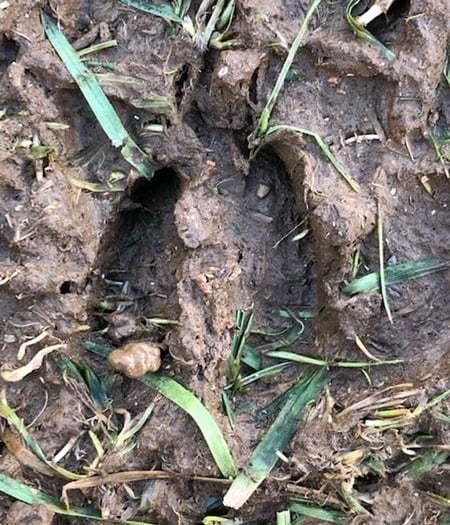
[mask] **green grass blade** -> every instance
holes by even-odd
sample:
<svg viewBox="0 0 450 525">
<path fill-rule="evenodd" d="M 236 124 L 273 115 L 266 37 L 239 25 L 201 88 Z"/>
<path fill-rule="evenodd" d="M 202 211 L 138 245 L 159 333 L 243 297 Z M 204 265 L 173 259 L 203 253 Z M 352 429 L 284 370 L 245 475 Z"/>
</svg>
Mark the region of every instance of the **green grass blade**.
<svg viewBox="0 0 450 525">
<path fill-rule="evenodd" d="M 15 499 L 31 505 L 42 505 L 52 512 L 63 515 L 88 519 L 98 521 L 103 521 L 111 523 L 111 517 L 103 517 L 94 510 L 87 508 L 79 508 L 75 507 L 67 509 L 61 505 L 57 499 L 41 491 L 27 485 L 15 479 L 4 474 L 0 473 L 0 492 L 1 492 Z M 126 525 L 153 525 L 147 522 L 139 522 L 127 520 L 119 520 L 114 523 L 122 523 Z"/>
<path fill-rule="evenodd" d="M 223 410 L 227 417 L 229 421 L 232 430 L 235 430 L 236 426 L 236 421 L 234 412 L 231 399 L 230 398 L 225 390 L 223 390 L 222 393 L 222 404 Z"/>
<path fill-rule="evenodd" d="M 131 138 L 122 123 L 111 103 L 102 90 L 94 74 L 82 62 L 77 53 L 52 19 L 42 12 L 41 17 L 43 27 L 47 37 L 55 50 L 76 82 L 100 125 L 114 146 L 120 149 L 122 156 L 144 176 L 148 178 L 152 177 L 156 167 L 150 158 Z"/>
<path fill-rule="evenodd" d="M 325 368 L 302 376 L 294 387 L 290 389 L 290 394 L 286 402 L 252 454 L 245 471 L 240 473 L 235 479 L 225 495 L 223 502 L 225 506 L 237 509 L 241 507 L 270 473 L 278 459 L 277 452 L 284 450 L 297 430 L 299 422 L 308 404 L 317 398 L 325 385 Z"/>
<path fill-rule="evenodd" d="M 324 155 L 351 188 L 356 192 L 360 191 L 359 185 L 351 176 L 347 170 L 336 158 L 328 146 L 318 134 L 314 132 L 301 127 L 286 125 L 276 125 L 271 127 L 267 130 L 266 135 L 273 133 L 280 130 L 288 130 L 305 135 L 310 136 L 314 139 Z"/>
<path fill-rule="evenodd" d="M 378 40 L 363 26 L 358 22 L 352 14 L 353 10 L 360 1 L 361 0 L 350 0 L 347 5 L 345 11 L 346 20 L 357 36 L 362 39 L 367 41 L 378 48 L 389 61 L 395 60 L 396 56 L 394 52 L 393 52 L 385 46 Z"/>
<path fill-rule="evenodd" d="M 277 512 L 276 522 L 276 525 L 291 525 L 291 517 L 290 510 L 283 510 L 285 511 Z"/>
<path fill-rule="evenodd" d="M 236 468 L 231 453 L 223 435 L 217 423 L 206 408 L 196 396 L 179 383 L 169 377 L 151 373 L 149 373 L 139 379 L 143 383 L 159 392 L 190 415 L 199 428 L 222 475 L 227 478 L 236 476 Z M 99 355 L 106 356 L 112 351 L 95 343 L 86 342 L 82 345 L 88 350 Z"/>
<path fill-rule="evenodd" d="M 181 24 L 182 20 L 178 14 L 174 10 L 170 5 L 166 4 L 156 4 L 148 0 L 118 0 L 122 3 L 128 6 L 164 19 L 168 21 L 176 22 Z"/>
<path fill-rule="evenodd" d="M 321 2 L 321 0 L 313 0 L 301 24 L 298 32 L 289 50 L 288 54 L 268 99 L 259 119 L 257 131 L 260 135 L 265 135 L 267 131 L 270 118 L 280 93 L 284 85 L 286 78 L 299 47 L 306 33 L 310 21 L 316 10 Z"/>
<path fill-rule="evenodd" d="M 282 336 L 274 341 L 255 347 L 256 352 L 265 353 L 269 351 L 284 347 L 289 346 L 301 338 L 305 331 L 305 327 L 304 323 L 300 321 L 300 323 L 296 323 L 293 327 L 285 331 Z"/>
<path fill-rule="evenodd" d="M 253 312 L 246 312 L 242 310 L 236 310 L 236 327 L 238 328 L 238 332 L 234 336 L 232 341 L 231 350 L 227 365 L 227 375 L 229 382 L 233 384 L 237 389 L 239 386 L 239 380 L 242 355 L 245 347 L 247 339 L 250 334 L 254 315 Z"/>
<path fill-rule="evenodd" d="M 241 362 L 256 371 L 261 369 L 262 367 L 261 354 L 253 348 L 246 344 L 243 349 L 241 360 Z"/>
<path fill-rule="evenodd" d="M 385 268 L 385 282 L 387 286 L 396 284 L 407 280 L 419 278 L 433 273 L 450 268 L 450 261 L 437 257 L 431 257 L 422 260 L 414 261 L 393 265 Z M 350 296 L 364 292 L 374 292 L 380 290 L 380 279 L 379 272 L 374 272 L 354 280 L 344 287 L 343 294 Z"/>
<path fill-rule="evenodd" d="M 165 376 L 148 373 L 139 380 L 154 389 L 176 404 L 191 416 L 196 423 L 200 430 L 222 475 L 227 478 L 236 476 L 236 468 L 230 451 L 223 435 L 217 423 L 205 407 L 195 395 L 173 379 Z"/>
<path fill-rule="evenodd" d="M 328 509 L 321 507 L 315 506 L 299 501 L 294 500 L 290 505 L 290 510 L 294 513 L 309 517 L 315 518 L 322 521 L 329 523 L 344 524 L 348 523 L 348 519 L 343 512 L 332 509 Z"/>
<path fill-rule="evenodd" d="M 57 362 L 60 368 L 68 373 L 78 380 L 81 383 L 85 385 L 94 404 L 99 407 L 105 407 L 108 403 L 108 397 L 105 386 L 98 377 L 86 363 L 77 363 L 67 358 L 63 357 Z"/>
<path fill-rule="evenodd" d="M 273 365 L 257 371 L 247 376 L 240 378 L 239 383 L 239 388 L 245 387 L 252 383 L 264 378 L 272 377 L 278 374 L 288 366 L 291 364 L 289 363 L 278 363 L 280 364 Z M 230 391 L 235 385 L 231 383 L 226 385 L 225 389 Z"/>
</svg>

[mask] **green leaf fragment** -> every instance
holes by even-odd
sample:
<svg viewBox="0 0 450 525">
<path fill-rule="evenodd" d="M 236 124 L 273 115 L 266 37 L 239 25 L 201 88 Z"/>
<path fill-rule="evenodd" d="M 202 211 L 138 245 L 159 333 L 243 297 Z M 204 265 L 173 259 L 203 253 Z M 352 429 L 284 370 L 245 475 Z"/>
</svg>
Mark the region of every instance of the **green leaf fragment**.
<svg viewBox="0 0 450 525">
<path fill-rule="evenodd" d="M 449 456 L 449 452 L 444 450 L 431 450 L 426 452 L 412 461 L 403 469 L 403 473 L 412 479 L 419 479 L 425 475 L 428 472 L 434 469 L 446 461 Z"/>
<path fill-rule="evenodd" d="M 323 522 L 332 523 L 342 524 L 349 523 L 345 513 L 333 509 L 329 509 L 308 504 L 302 501 L 298 501 L 294 500 L 290 505 L 290 510 L 294 513 L 310 517 L 315 518 Z"/>
<path fill-rule="evenodd" d="M 433 273 L 450 268 L 450 261 L 437 257 L 431 257 L 421 260 L 415 261 L 411 261 L 386 267 L 384 273 L 384 279 L 387 286 L 396 284 L 407 280 L 419 278 Z M 350 296 L 364 292 L 374 292 L 380 290 L 380 277 L 379 272 L 374 272 L 354 280 L 344 287 L 343 294 Z"/>
</svg>

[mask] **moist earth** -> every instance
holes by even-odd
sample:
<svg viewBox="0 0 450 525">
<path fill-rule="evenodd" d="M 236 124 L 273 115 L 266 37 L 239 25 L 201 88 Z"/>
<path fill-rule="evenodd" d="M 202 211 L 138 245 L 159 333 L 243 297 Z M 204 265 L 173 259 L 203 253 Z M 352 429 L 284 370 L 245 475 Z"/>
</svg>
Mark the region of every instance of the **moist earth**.
<svg viewBox="0 0 450 525">
<path fill-rule="evenodd" d="M 383 214 L 385 266 L 435 256 L 448 260 L 450 236 L 448 163 L 437 155 L 432 139 L 450 129 L 449 90 L 444 77 L 449 39 L 448 5 L 445 0 L 396 0 L 393 10 L 373 27 L 374 34 L 397 55 L 389 62 L 378 48 L 354 35 L 344 18 L 345 3 L 323 1 L 311 22 L 272 115 L 271 123 L 303 128 L 319 135 L 361 188 L 357 193 L 342 179 L 311 136 L 283 128 L 260 139 L 255 134 L 259 116 L 308 7 L 307 2 L 237 1 L 231 28 L 240 45 L 232 49 L 201 49 L 185 31 L 175 32 L 166 21 L 115 1 L 22 1 L 0 3 L 0 296 L 2 369 L 17 369 L 19 346 L 45 332 L 46 336 L 27 349 L 26 361 L 40 348 L 60 344 L 38 370 L 17 383 L 1 382 L 4 395 L 50 459 L 72 439 L 75 443 L 60 462 L 69 470 L 99 474 L 152 469 L 175 473 L 175 478 L 114 484 L 70 492 L 72 504 L 94 507 L 107 517 L 164 524 L 199 524 L 208 513 L 256 524 L 276 523 L 276 514 L 294 496 L 348 512 L 352 524 L 448 523 L 448 464 L 443 464 L 416 480 L 403 473 L 420 438 L 426 436 L 426 450 L 449 450 L 448 401 L 444 400 L 435 411 L 425 411 L 401 428 L 369 435 L 361 429 L 371 410 L 352 406 L 381 392 L 411 391 L 405 406 L 422 405 L 449 387 L 450 315 L 450 272 L 444 271 L 389 287 L 390 323 L 379 292 L 345 296 L 341 289 L 351 281 L 356 251 L 360 254 L 359 275 L 379 270 L 378 220 Z M 220 505 L 226 487 L 195 424 L 182 410 L 138 382 L 113 372 L 105 360 L 85 350 L 87 341 L 113 348 L 132 340 L 150 339 L 162 348 L 162 371 L 195 392 L 220 425 L 239 469 L 243 469 L 268 424 L 256 415 L 308 367 L 295 364 L 235 395 L 236 426 L 233 430 L 220 405 L 238 309 L 253 311 L 255 332 L 276 332 L 288 326 L 277 312 L 315 311 L 314 319 L 305 319 L 305 333 L 288 350 L 333 362 L 368 360 L 355 343 L 356 336 L 377 359 L 402 359 L 402 364 L 361 369 L 330 369 L 326 395 L 313 405 L 277 468 L 242 510 L 233 511 Z M 42 10 L 54 18 L 76 49 L 115 38 L 117 45 L 94 54 L 99 81 L 130 133 L 159 166 L 151 181 L 138 174 L 109 143 L 78 88 L 45 37 L 40 20 Z M 29 463 L 18 438 L 8 445 L 6 422 L 2 428 L 0 471 L 59 498 L 64 481 L 39 473 Z M 120 429 L 127 417 L 138 418 L 152 402 L 154 410 L 129 449 L 109 452 L 93 467 L 96 451 L 89 434 L 108 421 Z M 0 522 L 8 525 L 86 523 L 91 521 L 54 515 L 44 507 L 31 506 L 0 495 Z M 88 365 L 108 387 L 109 409 L 98 410 L 80 385 L 61 370 L 62 357 Z M 357 489 L 369 513 L 357 512 L 343 489 Z M 388 466 L 381 472 L 368 467 L 367 458 Z M 122 178 L 120 191 L 110 191 L 113 178 Z M 164 106 L 151 105 L 155 97 L 165 97 Z M 85 182 L 100 185 L 104 191 L 93 191 Z M 36 145 L 46 145 L 45 154 L 36 154 Z M 256 344 L 265 338 L 254 333 L 250 341 Z M 200 2 L 192 2 L 190 13 L 194 16 Z M 301 523 L 323 523 L 310 517 Z"/>
</svg>

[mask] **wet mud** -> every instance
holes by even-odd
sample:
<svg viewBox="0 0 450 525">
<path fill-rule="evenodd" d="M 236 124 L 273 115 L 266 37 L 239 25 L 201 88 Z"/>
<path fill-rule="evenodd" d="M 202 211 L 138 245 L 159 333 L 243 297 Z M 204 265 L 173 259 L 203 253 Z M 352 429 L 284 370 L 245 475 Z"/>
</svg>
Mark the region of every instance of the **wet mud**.
<svg viewBox="0 0 450 525">
<path fill-rule="evenodd" d="M 450 181 L 429 136 L 449 129 L 450 92 L 443 75 L 449 40 L 448 6 L 444 0 L 397 0 L 389 16 L 370 29 L 397 57 L 389 63 L 378 49 L 356 37 L 345 22 L 343 2 L 323 2 L 312 21 L 270 121 L 317 132 L 360 186 L 358 194 L 345 183 L 311 138 L 285 129 L 266 136 L 252 152 L 256 122 L 309 4 L 305 2 L 238 1 L 232 29 L 242 42 L 238 49 L 201 51 L 183 30 L 175 36 L 166 22 L 113 1 L 20 0 L 0 10 L 0 296 L 2 369 L 18 367 L 17 353 L 20 345 L 46 331 L 48 335 L 28 352 L 56 343 L 64 345 L 22 382 L 1 384 L 9 404 L 17 410 L 49 459 L 74 438 L 77 444 L 62 460 L 64 467 L 81 473 L 97 454 L 88 432 L 97 429 L 93 407 L 61 370 L 57 360 L 63 356 L 88 365 L 106 383 L 117 423 L 127 411 L 134 418 L 154 402 L 154 411 L 125 455 L 108 453 L 96 471 L 103 474 L 128 470 L 163 470 L 178 474 L 176 479 L 141 481 L 73 492 L 73 504 L 93 506 L 113 518 L 168 524 L 199 524 L 206 514 L 242 519 L 244 523 L 276 523 L 276 514 L 295 495 L 349 512 L 355 524 L 445 523 L 446 507 L 428 496 L 431 491 L 448 499 L 448 463 L 414 481 L 401 471 L 409 458 L 407 444 L 427 434 L 427 446 L 449 446 L 448 424 L 426 411 L 407 426 L 367 441 L 360 429 L 370 413 L 362 409 L 338 418 L 343 409 L 385 388 L 404 383 L 418 392 L 408 401 L 413 407 L 448 389 L 450 373 L 450 272 L 444 271 L 388 287 L 393 323 L 389 322 L 379 293 L 345 296 L 341 290 L 351 280 L 355 251 L 360 251 L 360 274 L 379 270 L 377 223 L 380 208 L 383 214 L 386 265 L 437 256 L 448 259 L 450 236 Z M 295 365 L 235 396 L 236 427 L 233 431 L 220 405 L 238 309 L 255 311 L 254 329 L 273 333 L 287 326 L 278 310 L 315 312 L 315 318 L 305 321 L 305 335 L 288 350 L 330 361 L 367 359 L 355 343 L 356 335 L 378 359 L 401 358 L 401 365 L 371 368 L 366 375 L 357 369 L 330 369 L 327 395 L 315 404 L 285 453 L 289 462 L 281 462 L 243 510 L 233 512 L 220 504 L 227 485 L 194 479 L 220 476 L 198 429 L 183 411 L 138 382 L 112 372 L 105 360 L 85 350 L 86 340 L 115 348 L 131 340 L 150 339 L 162 348 L 162 371 L 193 391 L 219 423 L 239 468 L 243 468 L 268 424 L 254 415 L 288 387 L 304 367 Z M 113 76 L 96 67 L 102 86 L 131 134 L 159 165 L 151 181 L 137 174 L 110 144 L 76 86 L 45 37 L 39 17 L 42 9 L 56 17 L 67 38 L 78 48 L 114 38 L 119 44 L 98 54 L 98 60 L 115 64 Z M 23 464 L 5 443 L 0 443 L 0 471 L 60 497 L 63 480 L 46 477 Z M 0 495 L 0 523 L 64 524 L 74 521 Z M 351 514 L 352 504 L 341 495 L 343 485 L 362 493 L 371 514 Z M 73 180 L 106 185 L 113 175 L 123 177 L 123 191 L 88 192 Z M 388 470 L 376 473 L 363 459 L 380 460 Z M 48 152 L 37 160 L 32 153 L 35 142 L 48 146 Z M 154 95 L 167 98 L 164 109 L 148 106 Z M 438 409 L 448 417 L 448 399 Z M 342 456 L 358 450 L 357 460 Z M 321 523 L 308 517 L 303 523 Z"/>
</svg>

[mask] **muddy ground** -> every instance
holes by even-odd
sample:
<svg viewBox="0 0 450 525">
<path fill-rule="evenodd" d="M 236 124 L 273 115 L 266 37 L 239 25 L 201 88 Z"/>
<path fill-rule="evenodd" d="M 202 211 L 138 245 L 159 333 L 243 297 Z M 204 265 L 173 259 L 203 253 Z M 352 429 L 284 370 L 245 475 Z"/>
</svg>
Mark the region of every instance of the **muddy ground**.
<svg viewBox="0 0 450 525">
<path fill-rule="evenodd" d="M 231 28 L 240 45 L 232 50 L 199 49 L 183 30 L 175 36 L 166 21 L 128 8 L 118 1 L 20 0 L 0 3 L 0 258 L 1 368 L 18 368 L 17 352 L 21 344 L 47 331 L 49 336 L 27 349 L 27 357 L 52 343 L 66 345 L 47 357 L 42 367 L 18 383 L 2 383 L 8 403 L 17 410 L 50 460 L 73 438 L 75 444 L 60 461 L 66 468 L 83 473 L 97 455 L 87 431 L 98 432 L 100 419 L 79 383 L 64 377 L 56 354 L 89 365 L 108 386 L 113 406 L 102 414 L 112 422 L 112 409 L 124 409 L 136 418 L 154 401 L 154 412 L 137 436 L 135 447 L 124 454 L 108 453 L 92 472 L 101 473 L 146 469 L 166 470 L 185 478 L 121 483 L 72 492 L 71 502 L 101 510 L 105 516 L 168 524 L 198 524 L 208 514 L 244 519 L 245 523 L 273 524 L 293 495 L 346 512 L 350 523 L 401 524 L 448 523 L 449 466 L 445 463 L 414 480 L 402 472 L 414 455 L 449 443 L 449 426 L 437 416 L 450 413 L 446 401 L 397 429 L 366 435 L 365 421 L 374 416 L 371 406 L 339 414 L 354 403 L 391 386 L 405 384 L 399 391 L 416 390 L 401 406 L 414 407 L 449 388 L 450 272 L 444 271 L 388 289 L 394 320 L 389 323 L 379 294 L 342 295 L 342 287 L 351 280 L 353 255 L 358 248 L 361 254 L 360 274 L 378 270 L 377 207 L 383 209 L 386 264 L 433 256 L 450 257 L 450 182 L 430 140 L 430 130 L 443 132 L 450 124 L 449 90 L 443 76 L 449 40 L 447 0 L 398 0 L 388 19 L 379 20 L 373 31 L 398 57 L 389 63 L 377 49 L 353 35 L 344 18 L 344 2 L 322 1 L 292 68 L 270 122 L 304 127 L 319 134 L 362 187 L 358 194 L 343 181 L 311 139 L 286 130 L 267 136 L 254 160 L 250 160 L 250 146 L 257 120 L 307 8 L 307 1 L 238 0 Z M 403 364 L 369 369 L 368 375 L 353 369 L 329 370 L 328 393 L 316 403 L 274 472 L 242 510 L 234 511 L 222 507 L 223 484 L 192 480 L 193 476 L 220 477 L 196 425 L 179 408 L 136 381 L 114 373 L 102 359 L 84 350 L 85 340 L 116 347 L 125 341 L 148 338 L 163 347 L 163 371 L 196 393 L 221 426 L 239 468 L 243 468 L 268 424 L 254 415 L 291 384 L 303 367 L 293 364 L 281 374 L 234 396 L 237 424 L 234 431 L 222 411 L 220 400 L 237 309 L 254 309 L 256 330 L 275 331 L 285 326 L 276 312 L 285 308 L 318 312 L 307 324 L 307 335 L 288 349 L 324 359 L 367 360 L 355 344 L 356 334 L 379 359 L 402 358 Z M 141 178 L 108 142 L 77 87 L 44 36 L 39 17 L 42 9 L 58 20 L 65 34 L 78 48 L 115 37 L 117 46 L 95 54 L 95 60 L 115 63 L 113 72 L 97 66 L 96 73 L 114 73 L 117 77 L 103 77 L 102 86 L 139 145 L 161 166 L 151 181 Z M 0 471 L 59 498 L 64 481 L 38 473 L 5 440 L 0 449 Z M 91 523 L 86 520 L 58 516 L 0 495 L 0 524 Z M 89 192 L 75 186 L 72 179 L 104 184 L 114 172 L 126 175 L 123 192 Z M 343 487 L 352 487 L 369 514 L 359 513 L 343 493 Z M 39 165 L 32 157 L 32 141 L 51 146 Z M 146 107 L 152 95 L 165 96 L 170 106 L 162 111 Z M 179 321 L 177 325 L 156 326 L 144 320 L 155 317 Z M 164 133 L 154 133 L 148 124 L 162 124 Z M 368 460 L 377 460 L 383 469 L 370 469 Z M 114 416 L 119 428 L 123 421 L 123 412 Z M 293 242 L 294 235 L 309 230 L 303 238 Z M 311 518 L 301 523 L 325 523 Z M 437 501 L 429 493 L 448 498 Z M 67 125 L 54 130 L 54 122 Z"/>
</svg>

